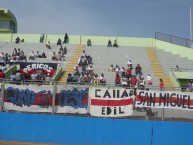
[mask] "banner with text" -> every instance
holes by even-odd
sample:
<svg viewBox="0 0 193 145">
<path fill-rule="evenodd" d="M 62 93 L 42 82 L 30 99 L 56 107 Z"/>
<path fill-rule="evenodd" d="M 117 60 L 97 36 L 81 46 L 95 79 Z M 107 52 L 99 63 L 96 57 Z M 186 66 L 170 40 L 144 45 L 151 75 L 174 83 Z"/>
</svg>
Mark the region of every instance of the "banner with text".
<svg viewBox="0 0 193 145">
<path fill-rule="evenodd" d="M 154 91 L 146 91 L 138 90 L 137 93 L 136 97 L 136 101 L 135 106 L 138 107 L 142 107 L 159 108 L 181 109 L 186 110 L 193 110 L 193 95 L 192 93 L 182 92 L 172 92 L 162 91 L 158 92 Z"/>
<path fill-rule="evenodd" d="M 130 116 L 132 113 L 132 109 L 134 97 L 134 91 L 129 89 L 119 88 L 112 88 L 108 89 L 104 87 L 99 87 L 95 86 L 97 87 L 91 87 L 89 88 L 90 104 L 90 113 L 92 116 L 107 117 L 113 117 Z"/>
<path fill-rule="evenodd" d="M 48 75 L 53 76 L 57 69 L 57 65 L 59 64 L 55 63 L 44 63 L 28 62 L 19 62 L 20 67 L 20 71 L 23 76 L 28 76 L 29 78 L 34 71 L 36 72 L 38 70 L 42 70 L 44 74 L 50 74 Z"/>
<path fill-rule="evenodd" d="M 29 112 L 52 112 L 52 108 L 53 90 L 53 86 L 30 86 L 10 85 L 6 85 L 5 89 L 4 102 L 4 108 L 7 110 L 11 110 Z M 79 90 L 75 88 L 72 90 L 65 90 L 61 88 L 60 89 L 58 88 L 57 90 L 55 102 L 55 112 L 58 113 L 76 113 L 85 114 L 89 111 L 87 111 L 88 105 L 88 88 L 84 88 L 83 90 Z"/>
</svg>

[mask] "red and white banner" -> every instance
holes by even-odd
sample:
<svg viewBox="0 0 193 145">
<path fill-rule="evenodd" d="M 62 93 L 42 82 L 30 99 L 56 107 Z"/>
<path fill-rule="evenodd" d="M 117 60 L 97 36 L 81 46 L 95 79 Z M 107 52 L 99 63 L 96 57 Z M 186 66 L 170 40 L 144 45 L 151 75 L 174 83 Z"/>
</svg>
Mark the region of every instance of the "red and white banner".
<svg viewBox="0 0 193 145">
<path fill-rule="evenodd" d="M 32 86 L 14 85 L 8 84 L 10 85 L 6 85 L 5 89 L 4 100 L 4 108 L 7 110 L 12 110 L 26 112 L 52 112 L 53 89 L 53 86 Z M 88 88 L 78 89 L 74 88 L 70 90 L 69 89 L 57 88 L 57 90 L 55 102 L 55 113 L 73 113 L 84 114 L 88 113 Z"/>
<path fill-rule="evenodd" d="M 178 92 L 160 91 L 159 92 L 153 91 L 146 91 L 138 90 L 137 93 L 136 97 L 136 101 L 135 106 L 138 107 L 142 107 L 159 108 L 163 108 L 176 109 L 189 110 L 193 110 L 193 95 L 192 93 L 182 92 Z"/>
<path fill-rule="evenodd" d="M 132 113 L 133 100 L 134 100 L 133 90 L 121 88 L 112 88 L 108 89 L 105 87 L 101 87 L 95 86 L 97 87 L 91 87 L 89 88 L 90 104 L 90 113 L 92 116 L 107 117 L 113 117 L 130 116 Z"/>
</svg>

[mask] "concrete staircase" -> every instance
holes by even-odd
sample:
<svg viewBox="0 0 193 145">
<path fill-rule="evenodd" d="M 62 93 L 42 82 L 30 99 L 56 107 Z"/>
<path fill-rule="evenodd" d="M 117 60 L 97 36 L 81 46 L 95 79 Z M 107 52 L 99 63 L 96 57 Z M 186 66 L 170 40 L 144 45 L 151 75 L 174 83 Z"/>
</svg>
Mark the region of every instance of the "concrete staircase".
<svg viewBox="0 0 193 145">
<path fill-rule="evenodd" d="M 160 62 L 159 61 L 158 57 L 157 56 L 154 48 L 146 48 L 147 54 L 149 58 L 150 62 L 154 75 L 158 77 L 159 79 L 163 79 L 165 88 L 172 89 L 174 86 L 171 80 L 165 73 Z"/>
<path fill-rule="evenodd" d="M 72 56 L 67 63 L 65 68 L 64 71 L 64 72 L 59 81 L 59 84 L 66 84 L 68 75 L 69 73 L 73 73 L 74 72 L 74 68 L 77 64 L 80 57 L 82 53 L 85 48 L 85 46 L 83 45 L 77 45 L 77 47 L 76 47 Z"/>
</svg>

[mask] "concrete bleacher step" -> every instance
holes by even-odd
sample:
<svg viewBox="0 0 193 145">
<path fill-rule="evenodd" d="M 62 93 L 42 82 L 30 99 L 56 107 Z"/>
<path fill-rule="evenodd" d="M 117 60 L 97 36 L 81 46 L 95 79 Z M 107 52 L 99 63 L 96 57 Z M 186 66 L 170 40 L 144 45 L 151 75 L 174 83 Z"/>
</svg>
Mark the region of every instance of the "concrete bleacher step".
<svg viewBox="0 0 193 145">
<path fill-rule="evenodd" d="M 166 76 L 166 75 L 161 64 L 160 65 L 159 58 L 157 56 L 155 49 L 148 48 L 146 49 L 147 53 L 147 54 L 149 58 L 151 65 L 154 75 L 163 80 L 164 82 L 164 86 L 169 87 L 174 87 L 174 86 L 170 78 Z"/>
<path fill-rule="evenodd" d="M 72 57 L 70 59 L 66 65 L 66 68 L 64 69 L 64 73 L 62 77 L 60 78 L 59 83 L 60 84 L 66 84 L 68 76 L 69 73 L 73 73 L 74 72 L 74 68 L 77 64 L 80 57 L 85 47 L 84 45 L 77 45 L 77 47 L 76 47 Z"/>
</svg>

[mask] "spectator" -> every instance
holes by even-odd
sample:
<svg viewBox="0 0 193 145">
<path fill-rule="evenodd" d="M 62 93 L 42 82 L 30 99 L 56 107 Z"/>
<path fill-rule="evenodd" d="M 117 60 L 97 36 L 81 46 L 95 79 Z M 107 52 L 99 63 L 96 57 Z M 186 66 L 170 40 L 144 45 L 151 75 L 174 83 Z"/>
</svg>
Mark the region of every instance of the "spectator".
<svg viewBox="0 0 193 145">
<path fill-rule="evenodd" d="M 144 90 L 145 90 L 145 85 L 146 83 L 143 76 L 139 76 L 140 80 L 139 78 L 139 89 Z"/>
<path fill-rule="evenodd" d="M 114 66 L 112 65 L 114 64 L 111 64 L 109 69 L 107 70 L 110 71 L 114 72 L 115 70 Z"/>
<path fill-rule="evenodd" d="M 33 50 L 29 55 L 29 60 L 35 60 L 35 54 Z"/>
<path fill-rule="evenodd" d="M 121 78 L 118 73 L 115 78 L 115 84 L 117 85 L 121 84 Z"/>
<path fill-rule="evenodd" d="M 114 47 L 119 47 L 116 40 L 114 40 L 113 48 Z"/>
<path fill-rule="evenodd" d="M 98 74 L 95 74 L 93 78 L 93 81 L 95 85 L 98 85 L 99 83 L 99 79 Z"/>
<path fill-rule="evenodd" d="M 66 54 L 67 54 L 67 50 L 66 45 L 63 50 L 63 53 Z"/>
<path fill-rule="evenodd" d="M 129 68 L 132 64 L 132 62 L 130 58 L 127 63 L 127 64 Z"/>
<path fill-rule="evenodd" d="M 46 48 L 51 49 L 51 44 L 49 40 L 46 44 Z"/>
<path fill-rule="evenodd" d="M 31 79 L 32 81 L 36 81 L 37 79 L 37 73 L 34 71 L 31 75 Z"/>
<path fill-rule="evenodd" d="M 44 35 L 46 34 L 42 33 L 40 36 L 40 43 L 43 43 L 44 41 Z"/>
<path fill-rule="evenodd" d="M 57 42 L 57 45 L 62 45 L 60 37 Z"/>
<path fill-rule="evenodd" d="M 16 44 L 19 44 L 20 40 L 21 39 L 17 36 L 17 37 L 15 41 Z"/>
<path fill-rule="evenodd" d="M 58 61 L 57 60 L 57 56 L 55 52 L 53 52 L 52 60 Z"/>
<path fill-rule="evenodd" d="M 67 33 L 65 33 L 64 40 L 63 44 L 64 42 L 65 44 L 69 42 L 69 38 Z"/>
<path fill-rule="evenodd" d="M 69 73 L 67 79 L 68 84 L 70 82 L 72 82 L 72 75 L 73 74 Z"/>
<path fill-rule="evenodd" d="M 91 48 L 91 40 L 89 39 L 88 38 L 87 43 L 88 48 L 90 46 Z"/>
<path fill-rule="evenodd" d="M 101 73 L 101 75 L 99 79 L 101 85 L 105 85 L 106 83 L 106 79 L 103 73 Z"/>
<path fill-rule="evenodd" d="M 15 72 L 13 70 L 12 73 L 9 78 L 11 84 L 14 84 L 16 79 L 15 78 Z"/>
<path fill-rule="evenodd" d="M 142 69 L 140 65 L 141 64 L 137 64 L 137 66 L 135 68 L 135 74 L 140 76 L 141 74 L 142 76 Z"/>
<path fill-rule="evenodd" d="M 107 47 L 112 47 L 112 44 L 110 39 L 109 39 Z"/>
<path fill-rule="evenodd" d="M 45 84 L 48 85 L 52 79 L 51 80 L 50 73 L 48 73 L 45 78 Z"/>
<path fill-rule="evenodd" d="M 147 80 L 147 84 L 150 85 L 154 84 L 152 82 L 152 78 L 149 72 L 146 78 Z"/>
<path fill-rule="evenodd" d="M 0 71 L 0 80 L 6 79 L 5 78 L 5 74 L 2 70 L 1 68 Z"/>
<path fill-rule="evenodd" d="M 160 79 L 160 85 L 159 83 L 160 89 L 160 91 L 163 91 L 164 87 L 164 84 L 163 79 Z"/>
<path fill-rule="evenodd" d="M 42 58 L 46 58 L 45 52 L 42 53 Z"/>
<path fill-rule="evenodd" d="M 137 75 L 133 75 L 129 80 L 130 84 L 130 87 L 134 87 L 133 88 L 137 86 L 138 82 L 138 80 L 136 76 Z"/>
<path fill-rule="evenodd" d="M 190 80 L 189 79 L 186 90 L 188 92 L 192 92 L 192 81 Z"/>
<path fill-rule="evenodd" d="M 181 70 L 177 64 L 175 70 L 176 71 L 181 72 Z"/>
</svg>

